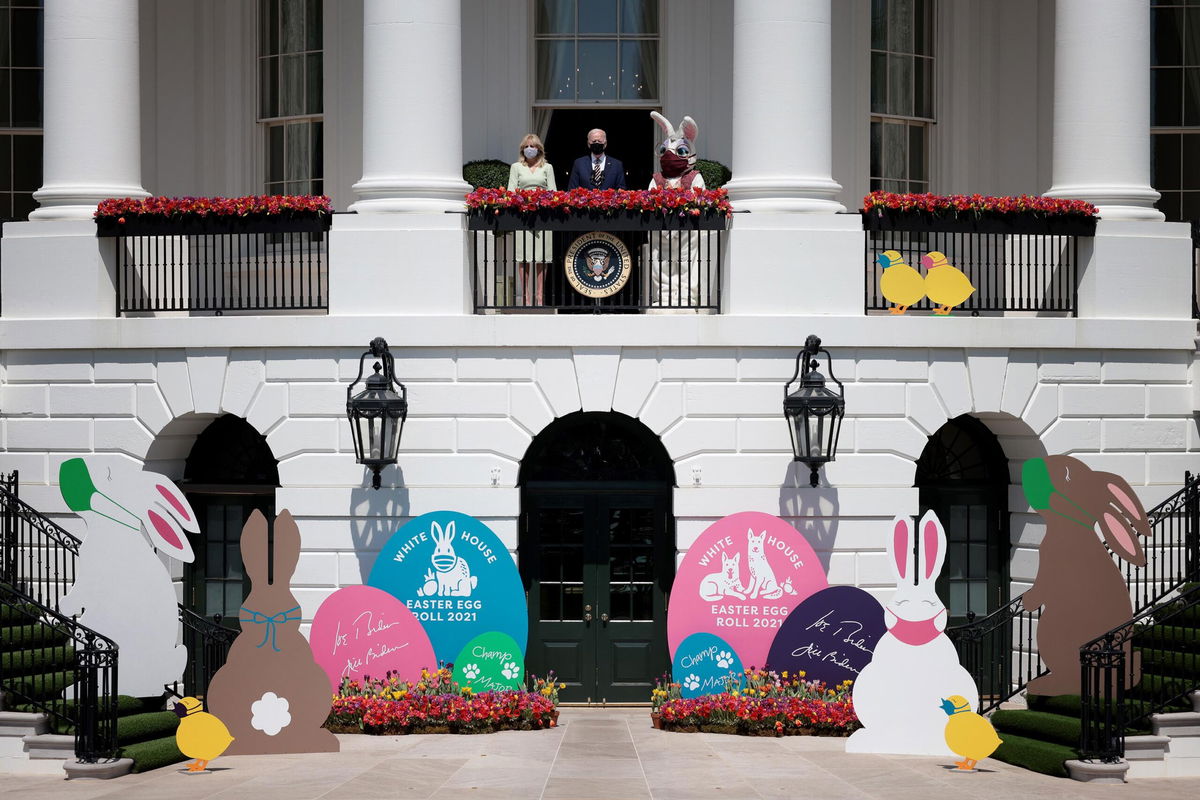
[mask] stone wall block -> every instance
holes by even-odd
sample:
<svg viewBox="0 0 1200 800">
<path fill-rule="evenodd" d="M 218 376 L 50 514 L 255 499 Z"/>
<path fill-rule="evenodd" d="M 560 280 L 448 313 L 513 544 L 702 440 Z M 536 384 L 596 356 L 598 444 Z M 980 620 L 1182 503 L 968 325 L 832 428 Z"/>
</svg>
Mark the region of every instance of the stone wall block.
<svg viewBox="0 0 1200 800">
<path fill-rule="evenodd" d="M 1105 450 L 1153 451 L 1158 450 L 1182 450 L 1186 447 L 1187 437 L 1186 426 L 1192 421 L 1155 419 L 1123 420 L 1107 420 L 1103 420 L 1103 441 Z"/>
<path fill-rule="evenodd" d="M 227 351 L 201 351 L 187 356 L 188 371 L 191 379 L 193 406 L 198 413 L 215 414 L 221 412 L 221 400 L 229 357 Z"/>
<path fill-rule="evenodd" d="M 780 414 L 777 418 L 737 419 L 737 448 L 739 452 L 791 453 L 791 444 L 788 421 Z M 843 422 L 843 436 L 845 426 Z"/>
<path fill-rule="evenodd" d="M 53 416 L 81 416 L 98 417 L 129 416 L 134 412 L 135 406 L 134 386 L 117 384 L 107 385 L 64 384 L 51 386 L 49 392 L 49 413 Z"/>
<path fill-rule="evenodd" d="M 1091 350 L 1073 350 L 1071 351 L 1042 351 L 1040 357 L 1039 378 L 1045 383 L 1095 383 L 1101 380 L 1101 355 L 1099 351 Z"/>
<path fill-rule="evenodd" d="M 136 387 L 135 393 L 136 401 L 136 416 L 152 434 L 157 434 L 172 420 L 173 416 L 158 386 L 154 384 L 141 384 Z"/>
<path fill-rule="evenodd" d="M 121 452 L 139 459 L 145 458 L 154 440 L 153 435 L 136 419 L 127 418 L 123 419 L 98 419 L 94 421 L 94 448 L 97 452 L 112 451 Z"/>
<path fill-rule="evenodd" d="M 87 452 L 92 450 L 93 421 L 89 419 L 71 419 L 32 418 L 28 419 L 6 419 L 6 446 L 8 450 L 49 451 Z"/>
<path fill-rule="evenodd" d="M 679 383 L 660 383 L 655 388 L 642 410 L 639 419 L 653 432 L 660 435 L 672 425 L 682 418 L 684 413 L 684 385 Z"/>
<path fill-rule="evenodd" d="M 220 411 L 245 418 L 255 397 L 266 380 L 266 370 L 261 351 L 245 357 L 236 355 L 229 360 L 227 364 L 220 404 Z"/>
<path fill-rule="evenodd" d="M 35 384 L 2 384 L 0 388 L 0 409 L 6 417 L 37 416 L 47 416 L 49 412 L 49 397 L 48 386 Z"/>
<path fill-rule="evenodd" d="M 303 419 L 293 418 L 285 420 L 267 434 L 267 443 L 275 457 L 281 461 L 300 453 L 336 452 L 338 439 L 337 421 L 332 419 Z"/>
<path fill-rule="evenodd" d="M 13 349 L 6 352 L 5 379 L 6 383 L 46 383 L 91 382 L 94 374 L 90 352 L 70 350 L 23 350 Z"/>
<path fill-rule="evenodd" d="M 967 363 L 973 400 L 973 408 L 976 413 L 997 412 L 1001 410 L 1002 399 L 1005 382 L 1008 357 L 1006 352 L 967 355 Z"/>
<path fill-rule="evenodd" d="M 490 452 L 518 461 L 523 458 L 533 437 L 509 419 L 458 419 L 457 424 L 457 448 L 459 452 Z"/>
<path fill-rule="evenodd" d="M 926 383 L 913 383 L 905 385 L 905 404 L 907 417 L 928 435 L 932 435 L 948 421 L 948 414 L 939 397 L 930 384 Z"/>
<path fill-rule="evenodd" d="M 869 417 L 906 416 L 906 386 L 926 386 L 928 384 L 872 383 L 849 383 L 845 385 L 846 414 L 850 417 Z M 830 388 L 837 389 L 831 384 L 827 384 Z"/>
<path fill-rule="evenodd" d="M 538 435 L 555 417 L 545 396 L 537 385 L 532 383 L 515 383 L 509 385 L 509 403 L 511 418 L 532 435 Z"/>
<path fill-rule="evenodd" d="M 1059 417 L 1059 386 L 1051 384 L 1044 384 L 1036 387 L 1022 418 L 1035 434 L 1041 434 Z"/>
<path fill-rule="evenodd" d="M 732 419 L 702 419 L 686 418 L 661 436 L 662 442 L 674 462 L 701 453 L 730 453 L 736 449 L 736 421 Z"/>
<path fill-rule="evenodd" d="M 346 405 L 346 384 L 334 383 L 305 383 L 289 384 L 289 415 L 296 417 L 310 416 L 329 417 L 344 417 Z"/>
<path fill-rule="evenodd" d="M 1001 412 L 1020 418 L 1028 403 L 1038 380 L 1038 365 L 1035 352 L 1020 350 L 1011 352 L 1006 368 L 1004 384 L 1000 407 Z"/>
<path fill-rule="evenodd" d="M 659 378 L 659 362 L 655 351 L 647 348 L 625 348 L 621 353 L 612 401 L 612 410 L 637 418 Z"/>
<path fill-rule="evenodd" d="M 187 361 L 183 358 L 175 356 L 160 357 L 157 373 L 157 381 L 173 417 L 180 417 L 195 410 Z"/>
<path fill-rule="evenodd" d="M 975 411 L 967 365 L 958 350 L 934 350 L 931 355 L 931 363 L 929 369 L 929 380 L 946 409 L 948 417 L 952 419 L 962 414 L 970 413 Z"/>
<path fill-rule="evenodd" d="M 612 410 L 619 365 L 621 356 L 619 348 L 590 348 L 574 354 L 574 364 L 582 410 L 606 412 Z"/>
<path fill-rule="evenodd" d="M 155 380 L 155 359 L 152 352 L 141 350 L 102 350 L 94 352 L 94 374 L 96 382 L 150 382 Z"/>
<path fill-rule="evenodd" d="M 578 380 L 576 376 L 574 362 L 569 352 L 564 351 L 560 354 L 539 356 L 536 362 L 535 369 L 536 380 L 557 418 L 581 409 Z"/>
<path fill-rule="evenodd" d="M 412 387 L 408 392 L 409 418 L 416 416 L 444 417 L 449 416 L 509 416 L 509 393 L 506 385 L 490 382 L 473 383 L 430 383 Z"/>
<path fill-rule="evenodd" d="M 533 365 L 536 353 L 533 348 L 513 348 L 505 347 L 500 349 L 492 348 L 463 348 L 457 351 L 457 379 L 461 381 L 528 381 L 533 379 Z"/>
<path fill-rule="evenodd" d="M 1138 385 L 1064 385 L 1060 391 L 1060 415 L 1064 417 L 1117 417 L 1124 416 L 1143 417 L 1146 411 L 1146 391 L 1144 386 Z"/>
<path fill-rule="evenodd" d="M 1192 387 L 1185 385 L 1152 385 L 1146 386 L 1147 398 L 1147 415 L 1153 417 L 1159 416 L 1172 417 L 1190 417 L 1193 411 L 1192 404 Z"/>
<path fill-rule="evenodd" d="M 778 384 L 754 382 L 731 383 L 687 382 L 685 392 L 685 404 L 689 416 L 776 417 L 783 418 L 783 388 Z"/>
<path fill-rule="evenodd" d="M 856 423 L 856 453 L 884 452 L 894 454 L 916 460 L 928 442 L 928 436 L 907 419 L 858 419 Z"/>
<path fill-rule="evenodd" d="M 1101 450 L 1101 425 L 1099 420 L 1091 419 L 1061 419 L 1051 425 L 1041 438 L 1048 454 L 1070 454 Z"/>
<path fill-rule="evenodd" d="M 288 386 L 281 384 L 264 384 L 252 404 L 246 416 L 247 422 L 259 432 L 267 434 L 288 416 Z M 281 453 L 275 452 L 275 456 L 279 458 Z"/>
<path fill-rule="evenodd" d="M 857 354 L 858 359 L 855 381 L 926 381 L 929 376 L 929 362 L 925 351 L 898 352 L 894 350 L 871 348 L 860 348 Z M 840 378 L 842 373 L 837 372 Z"/>
<path fill-rule="evenodd" d="M 272 349 L 266 362 L 266 380 L 271 381 L 318 381 L 333 382 L 339 379 L 338 360 L 332 355 L 319 355 L 313 348 Z M 369 355 L 364 370 L 364 380 L 370 373 L 372 361 Z"/>
<path fill-rule="evenodd" d="M 661 375 L 663 380 L 695 380 L 734 381 L 737 377 L 737 361 L 729 349 L 703 348 L 663 348 L 658 352 L 661 363 Z"/>
</svg>

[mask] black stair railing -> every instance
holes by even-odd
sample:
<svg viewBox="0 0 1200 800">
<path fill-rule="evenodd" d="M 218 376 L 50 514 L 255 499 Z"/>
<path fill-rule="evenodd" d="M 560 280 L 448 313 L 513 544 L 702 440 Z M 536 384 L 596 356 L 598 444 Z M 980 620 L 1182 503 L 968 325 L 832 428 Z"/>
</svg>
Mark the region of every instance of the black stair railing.
<svg viewBox="0 0 1200 800">
<path fill-rule="evenodd" d="M 1085 644 L 1081 649 L 1081 727 L 1080 752 L 1083 759 L 1112 763 L 1124 757 L 1126 732 L 1151 716 L 1178 706 L 1188 694 L 1200 685 L 1200 628 L 1196 627 L 1197 612 L 1200 608 L 1200 584 L 1193 584 L 1176 596 L 1136 615 L 1132 619 Z"/>
<path fill-rule="evenodd" d="M 226 661 L 231 644 L 238 634 L 238 630 L 222 626 L 222 617 L 217 613 L 211 620 L 179 605 L 179 618 L 183 632 L 183 643 L 189 652 L 189 662 L 184 675 L 184 690 L 188 695 L 200 698 L 204 697 L 213 676 Z"/>
<path fill-rule="evenodd" d="M 1041 609 L 1026 609 L 1019 595 L 1005 606 L 980 619 L 947 629 L 946 633 L 955 645 L 961 662 L 975 679 L 980 691 L 980 713 L 986 713 L 1026 688 L 1029 682 L 1046 671 L 1036 651 L 1036 629 Z M 1153 535 L 1145 543 L 1146 565 L 1136 568 L 1112 555 L 1123 571 L 1130 589 L 1135 615 L 1154 607 L 1189 581 L 1200 580 L 1200 476 L 1185 471 L 1184 487 L 1147 512 Z"/>
<path fill-rule="evenodd" d="M 43 606 L 57 611 L 62 597 L 75 581 L 75 568 L 81 541 L 18 497 L 19 473 L 14 471 L 0 477 L 0 503 L 3 507 L 0 557 L 0 579 Z"/>
</svg>

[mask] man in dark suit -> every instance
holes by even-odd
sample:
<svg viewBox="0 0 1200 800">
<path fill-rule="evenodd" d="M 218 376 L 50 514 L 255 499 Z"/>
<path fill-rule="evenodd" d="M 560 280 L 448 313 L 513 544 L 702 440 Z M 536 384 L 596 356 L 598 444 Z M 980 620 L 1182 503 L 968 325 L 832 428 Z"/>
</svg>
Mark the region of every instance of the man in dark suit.
<svg viewBox="0 0 1200 800">
<path fill-rule="evenodd" d="M 579 158 L 574 163 L 570 174 L 567 188 L 618 189 L 626 189 L 624 165 L 618 160 L 605 155 L 607 140 L 606 133 L 600 129 L 594 129 L 588 132 L 587 138 L 590 155 Z"/>
</svg>

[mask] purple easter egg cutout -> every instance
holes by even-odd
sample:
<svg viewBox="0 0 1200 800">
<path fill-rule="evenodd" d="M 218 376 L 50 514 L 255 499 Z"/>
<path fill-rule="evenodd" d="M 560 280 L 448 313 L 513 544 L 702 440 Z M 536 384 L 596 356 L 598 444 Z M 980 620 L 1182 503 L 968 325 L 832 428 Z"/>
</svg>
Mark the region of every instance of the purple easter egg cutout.
<svg viewBox="0 0 1200 800">
<path fill-rule="evenodd" d="M 785 618 L 798 603 L 828 585 L 824 570 L 814 551 L 800 533 L 784 520 L 766 513 L 749 511 L 727 516 L 709 526 L 685 554 L 674 581 L 668 612 L 668 643 L 672 655 L 687 636 L 703 631 L 719 636 L 733 647 L 744 665 L 761 666 L 765 663 L 772 640 Z"/>
<path fill-rule="evenodd" d="M 423 668 L 435 669 L 437 664 L 429 638 L 411 611 L 399 600 L 387 592 L 368 586 L 353 586 L 340 589 L 325 599 L 316 612 L 310 633 L 310 644 L 314 657 L 329 677 L 332 688 L 336 691 L 345 676 L 353 680 L 369 676 L 382 678 L 389 671 L 399 676 L 400 680 L 414 682 L 419 680 Z"/>
<path fill-rule="evenodd" d="M 849 586 L 834 586 L 815 593 L 797 606 L 784 621 L 770 648 L 767 664 L 769 669 L 779 672 L 787 671 L 793 677 L 804 671 L 806 680 L 820 680 L 833 687 L 845 680 L 856 680 L 860 672 L 871 660 L 875 646 L 885 631 L 883 608 L 875 598 L 863 590 Z"/>
</svg>

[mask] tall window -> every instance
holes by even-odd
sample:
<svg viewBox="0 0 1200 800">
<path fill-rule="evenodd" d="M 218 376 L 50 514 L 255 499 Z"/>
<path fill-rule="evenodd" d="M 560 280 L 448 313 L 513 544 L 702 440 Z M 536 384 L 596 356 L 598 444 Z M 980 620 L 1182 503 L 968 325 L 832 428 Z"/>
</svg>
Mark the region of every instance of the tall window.
<svg viewBox="0 0 1200 800">
<path fill-rule="evenodd" d="M 0 219 L 25 219 L 36 206 L 32 196 L 42 183 L 42 141 L 43 13 L 41 0 L 8 0 L 0 10 Z"/>
<path fill-rule="evenodd" d="M 265 150 L 265 189 L 268 194 L 323 194 L 323 136 L 322 113 L 323 67 L 322 0 L 259 0 L 259 121 L 264 130 Z"/>
<path fill-rule="evenodd" d="M 537 0 L 535 29 L 536 65 L 536 100 L 545 104 L 608 103 L 657 105 L 659 94 L 658 74 L 659 26 L 658 0 Z"/>
<path fill-rule="evenodd" d="M 1153 186 L 1163 195 L 1156 205 L 1170 221 L 1200 219 L 1200 0 L 1154 0 L 1151 12 L 1152 38 L 1151 70 L 1152 96 L 1151 120 Z"/>
<path fill-rule="evenodd" d="M 872 0 L 871 53 L 870 189 L 898 192 L 929 192 L 929 131 L 935 120 L 932 100 L 934 0 Z"/>
</svg>

